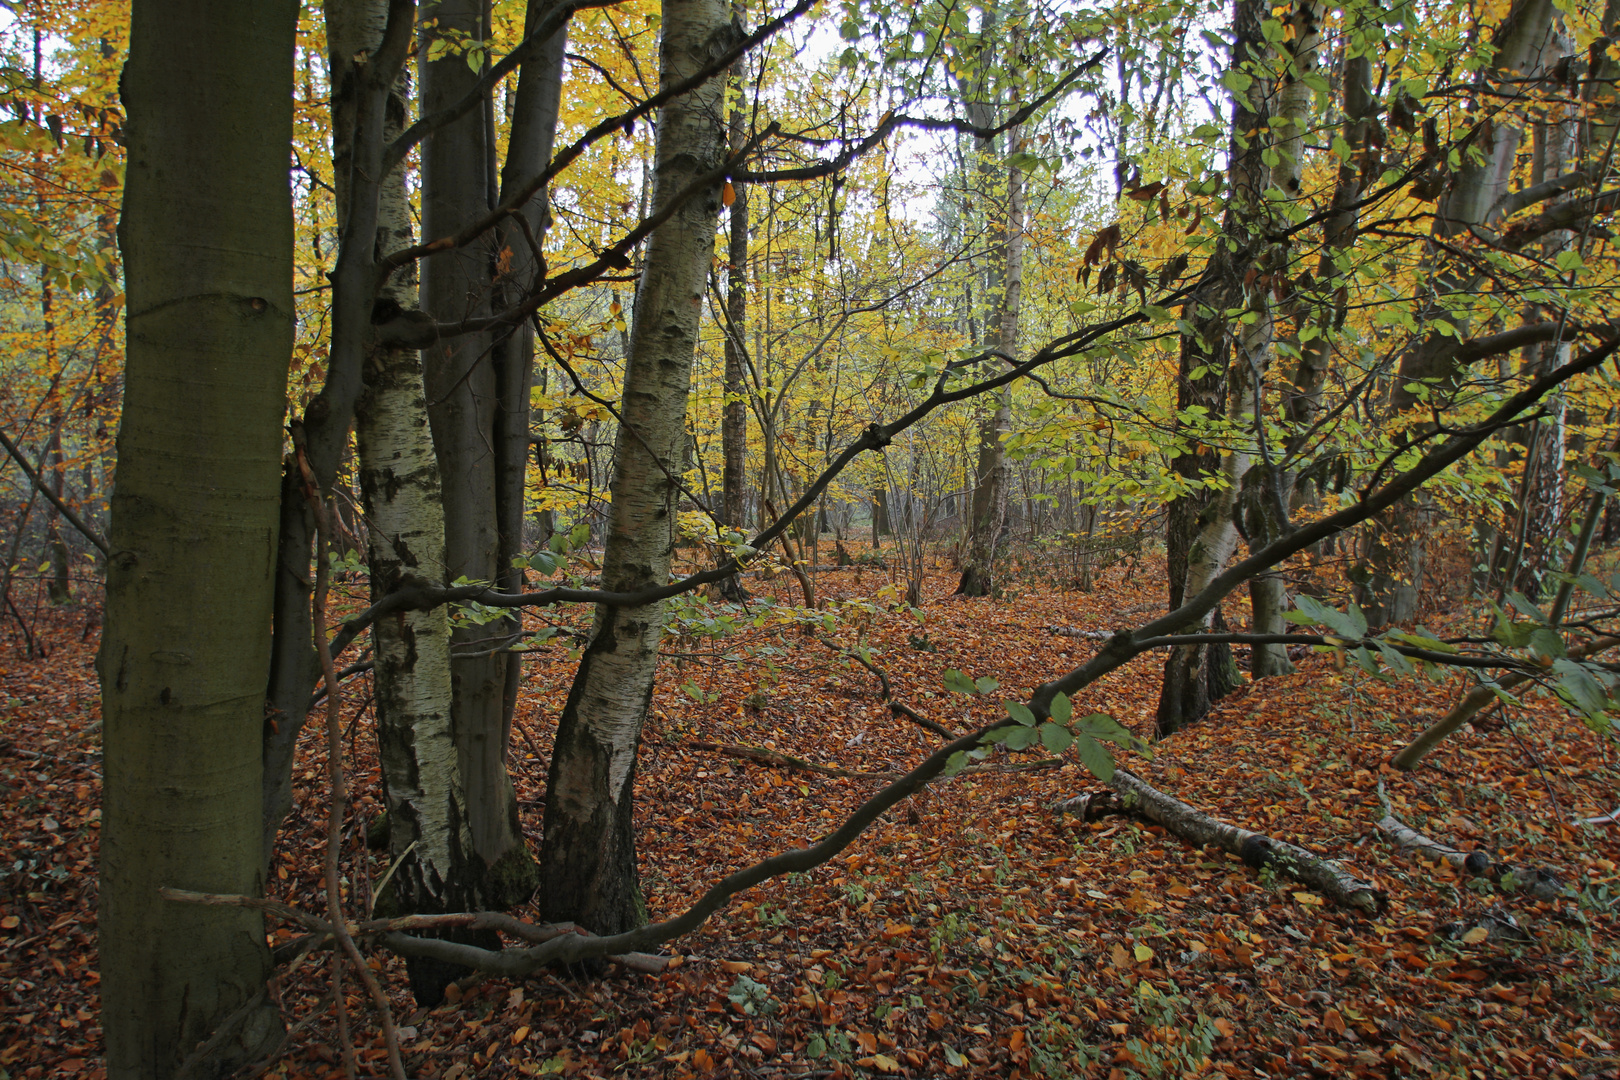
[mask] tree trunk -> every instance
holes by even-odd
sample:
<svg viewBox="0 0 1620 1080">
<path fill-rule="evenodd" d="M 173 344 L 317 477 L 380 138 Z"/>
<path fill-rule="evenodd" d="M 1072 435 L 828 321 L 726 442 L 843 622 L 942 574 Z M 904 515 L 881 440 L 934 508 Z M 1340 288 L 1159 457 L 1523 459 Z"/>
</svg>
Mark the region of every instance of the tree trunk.
<svg viewBox="0 0 1620 1080">
<path fill-rule="evenodd" d="M 527 321 L 496 337 L 491 356 L 499 393 L 492 439 L 496 458 L 495 514 L 499 538 L 496 582 L 505 592 L 523 592 L 527 578 L 520 559 L 526 554 L 524 510 L 530 441 L 530 398 L 535 354 L 533 326 Z M 503 204 L 544 169 L 551 161 L 559 107 L 566 34 L 566 28 L 550 36 L 535 57 L 521 67 L 514 96 L 507 153 L 501 172 L 499 199 Z M 511 217 L 498 229 L 495 298 L 500 309 L 517 303 L 546 269 L 536 263 L 528 238 L 543 243 L 550 217 L 546 193 L 542 190 L 522 210 L 528 233 Z M 515 655 L 508 658 L 502 697 L 501 746 L 508 746 L 522 672 L 522 661 Z M 526 31 L 531 30 L 557 6 L 554 0 L 530 0 L 526 13 Z M 485 627 L 485 633 L 521 633 L 521 617 L 516 614 Z"/>
<path fill-rule="evenodd" d="M 1245 268 L 1223 253 L 1248 250 L 1251 231 L 1260 220 L 1269 173 L 1261 158 L 1267 143 L 1244 133 L 1267 130 L 1268 87 L 1256 76 L 1246 96 L 1234 96 L 1229 153 L 1232 199 L 1223 228 L 1229 239 L 1208 279 L 1216 283 L 1214 294 L 1194 297 L 1186 306 L 1185 318 L 1193 331 L 1182 338 L 1178 413 L 1200 407 L 1207 422 L 1228 415 L 1236 425 L 1233 448 L 1221 455 L 1201 449 L 1186 451 L 1174 461 L 1177 471 L 1204 484 L 1218 476 L 1218 483 L 1172 501 L 1167 540 L 1170 569 L 1170 609 L 1205 588 L 1225 567 L 1237 544 L 1238 499 L 1254 448 L 1242 429 L 1260 426 L 1258 394 L 1271 360 L 1273 324 L 1266 287 L 1244 291 Z M 1209 657 L 1210 645 L 1176 646 L 1166 663 L 1157 714 L 1157 732 L 1162 738 L 1203 717 L 1212 702 L 1238 685 L 1228 649 Z M 1236 0 L 1232 68 L 1241 72 L 1265 51 L 1260 21 L 1265 11 L 1258 0 Z M 1255 319 L 1231 327 L 1224 312 L 1246 306 Z M 1202 626 L 1213 630 L 1219 609 L 1205 617 Z"/>
<path fill-rule="evenodd" d="M 479 331 L 440 341 L 424 352 L 424 370 L 434 446 L 443 485 L 447 578 L 496 583 L 503 581 L 498 492 L 502 464 L 510 466 L 510 446 L 505 438 L 495 453 L 499 404 L 511 398 L 512 386 L 502 387 L 491 359 L 492 335 Z M 486 888 L 486 900 L 497 909 L 526 901 L 535 880 L 521 833 L 515 794 L 505 763 L 508 665 L 517 659 L 509 652 L 492 648 L 489 639 L 511 631 L 504 621 L 454 629 L 451 640 L 475 654 L 456 658 L 452 664 L 453 723 L 474 848 L 495 875 Z M 489 127 L 482 107 L 431 133 L 420 148 L 423 232 L 430 239 L 452 234 L 489 210 L 495 189 Z M 423 260 L 421 291 L 423 308 L 440 322 L 451 322 L 490 313 L 493 254 L 488 243 L 479 242 Z M 433 31 L 423 35 L 419 65 L 423 113 L 444 109 L 471 92 L 479 76 L 454 49 L 436 61 L 426 59 Z M 481 41 L 487 37 L 487 11 L 483 0 L 446 0 L 435 7 L 435 33 L 459 32 Z"/>
<path fill-rule="evenodd" d="M 734 179 L 727 252 L 726 329 L 724 345 L 724 371 L 721 434 L 723 459 L 721 523 L 733 529 L 742 529 L 745 521 L 747 444 L 747 379 L 745 349 L 747 321 L 747 276 L 749 252 L 749 217 L 747 184 Z M 739 153 L 747 138 L 744 93 L 747 63 L 740 58 L 729 73 L 731 93 L 735 95 L 729 118 L 730 152 Z M 732 576 L 719 582 L 720 596 L 735 603 L 747 597 L 739 576 Z M 734 0 L 733 15 L 740 20 L 742 6 Z"/>
<path fill-rule="evenodd" d="M 990 230 L 995 239 L 984 281 L 983 349 L 1008 355 L 1016 354 L 1021 300 L 1023 252 L 1023 174 L 1017 166 L 1007 166 L 1005 201 L 997 198 L 996 186 L 1000 148 L 994 139 L 975 140 L 976 167 L 983 187 L 978 202 L 998 207 Z M 956 592 L 968 596 L 987 596 L 993 591 L 997 549 L 1006 526 L 1009 475 L 1005 454 L 1005 438 L 1011 427 L 1011 388 L 1002 387 L 981 418 L 966 563 Z M 970 104 L 970 114 L 979 126 L 992 127 L 996 111 L 993 102 L 981 91 L 980 100 Z M 1016 126 L 1006 133 L 1009 153 L 1018 148 L 1019 132 Z M 987 34 L 993 31 L 996 12 L 992 7 L 985 14 Z"/>
<path fill-rule="evenodd" d="M 380 620 L 372 625 L 379 751 L 393 866 L 392 891 L 378 901 L 381 912 L 436 914 L 485 908 L 482 861 L 475 855 L 467 823 L 466 801 L 452 729 L 450 633 L 447 609 L 441 607 Z M 366 514 L 371 591 L 375 603 L 411 578 L 444 584 L 444 524 L 440 480 L 430 435 L 420 359 L 417 351 L 371 347 L 363 368 L 365 389 L 357 404 L 355 429 L 361 493 Z M 368 71 L 354 59 L 376 53 L 389 13 L 386 0 L 328 0 L 326 14 L 334 140 L 334 173 L 340 235 L 384 255 L 410 245 L 413 236 L 404 169 L 396 168 L 379 187 L 361 192 L 377 199 L 374 236 L 355 236 L 345 229 L 353 196 L 354 142 Z M 445 965 L 412 958 L 406 963 L 418 1004 L 433 1005 L 442 1000 L 444 984 L 461 973 Z M 417 309 L 414 264 L 396 273 L 378 292 L 378 299 L 403 312 Z M 399 75 L 385 109 L 385 139 L 396 138 L 408 113 L 405 76 Z"/>
<path fill-rule="evenodd" d="M 1493 37 L 1494 56 L 1482 79 L 1493 92 L 1487 103 L 1492 120 L 1481 128 L 1483 137 L 1463 158 L 1463 164 L 1436 209 L 1433 235 L 1442 241 L 1485 224 L 1512 181 L 1525 121 L 1516 115 L 1559 54 L 1554 46 L 1556 9 L 1551 0 L 1516 0 Z M 1362 558 L 1353 574 L 1359 604 L 1372 627 L 1415 619 L 1418 584 L 1423 578 L 1425 548 L 1420 527 L 1428 512 L 1420 494 L 1399 503 L 1369 527 L 1379 530 L 1365 539 Z M 1389 413 L 1393 420 L 1419 404 L 1422 385 L 1443 396 L 1458 375 L 1453 343 L 1469 334 L 1468 321 L 1431 299 L 1472 289 L 1468 273 L 1443 264 L 1430 270 L 1419 323 L 1442 320 L 1455 328 L 1447 334 L 1431 333 L 1404 354 L 1390 392 Z M 1416 436 L 1430 423 L 1428 409 L 1418 409 L 1416 421 L 1400 421 Z"/>
<path fill-rule="evenodd" d="M 129 151 L 121 239 L 128 298 L 125 392 L 111 520 L 105 632 L 97 663 L 102 688 L 105 770 L 98 923 L 103 1027 L 109 1077 L 168 1079 L 185 1056 L 222 1026 L 227 1030 L 192 1075 L 221 1076 L 255 1058 L 280 1036 L 279 1017 L 265 985 L 272 972 L 262 916 L 246 909 L 163 902 L 159 887 L 261 895 L 260 728 L 268 663 L 286 377 L 293 340 L 293 219 L 286 157 L 292 136 L 293 50 L 298 4 L 136 0 L 123 90 Z"/>
<path fill-rule="evenodd" d="M 886 485 L 879 485 L 872 488 L 870 495 L 872 519 L 872 547 L 875 552 L 881 548 L 880 537 L 891 535 L 892 529 L 888 509 L 888 493 Z"/>
<path fill-rule="evenodd" d="M 633 807 L 636 750 L 653 687 L 664 615 L 662 603 L 635 607 L 598 606 L 594 626 L 561 717 L 548 777 L 540 904 L 545 919 L 574 921 L 597 933 L 621 932 L 646 921 L 635 858 Z M 601 587 L 608 590 L 633 590 L 665 583 L 670 570 L 679 469 L 686 443 L 685 414 L 703 295 L 713 250 L 720 191 L 718 176 L 652 232 L 638 292 L 625 377 Z M 723 161 L 722 78 L 714 78 L 659 110 L 653 207 L 659 211 Z M 671 85 L 695 71 L 734 35 L 728 5 L 720 0 L 673 0 L 664 7 L 660 43 L 660 85 Z"/>
<path fill-rule="evenodd" d="M 1272 128 L 1276 135 L 1277 161 L 1271 168 L 1270 187 L 1281 193 L 1285 202 L 1270 207 L 1274 228 L 1285 229 L 1290 219 L 1286 209 L 1300 198 L 1305 155 L 1305 133 L 1311 123 L 1315 94 L 1305 78 L 1316 73 L 1319 65 L 1321 6 L 1308 0 L 1291 8 L 1287 18 L 1292 31 L 1275 49 L 1280 66 Z M 1287 516 L 1294 485 L 1293 472 L 1267 454 L 1263 464 L 1250 470 L 1244 482 L 1244 513 L 1250 550 L 1256 550 L 1281 537 L 1288 526 Z M 1275 568 L 1251 580 L 1251 630 L 1256 633 L 1282 633 L 1285 628 L 1283 613 L 1288 609 L 1285 578 Z M 1302 352 L 1290 400 L 1302 414 L 1314 414 L 1327 362 L 1327 353 L 1316 355 L 1312 364 Z M 1257 644 L 1252 648 L 1251 673 L 1257 679 L 1294 671 L 1283 644 Z M 1335 228 L 1342 232 L 1342 223 L 1329 222 L 1330 245 Z M 1322 264 L 1331 267 L 1331 248 L 1324 251 Z M 1291 438 L 1283 448 L 1291 455 L 1298 447 Z M 1364 57 L 1346 63 L 1366 67 Z M 1347 131 L 1355 122 L 1351 113 L 1345 124 Z M 1347 99 L 1355 96 L 1355 88 L 1347 88 Z M 1250 372 L 1250 378 L 1259 383 L 1259 373 Z M 1257 410 L 1256 433 L 1260 435 Z"/>
<path fill-rule="evenodd" d="M 1567 427 L 1566 398 L 1561 391 L 1544 400 L 1547 415 L 1535 426 L 1528 441 L 1524 489 L 1520 511 L 1523 532 L 1519 550 L 1519 572 L 1513 586 L 1533 600 L 1539 600 L 1545 589 L 1548 570 L 1554 569 L 1569 532 L 1564 517 L 1565 460 Z M 1537 126 L 1532 184 L 1556 178 L 1579 165 L 1576 131 L 1578 122 L 1561 107 L 1552 105 L 1548 119 Z M 1528 351 L 1525 375 L 1536 377 L 1568 361 L 1572 352 L 1570 342 L 1545 342 Z M 1557 265 L 1558 255 L 1576 247 L 1576 234 L 1570 230 L 1555 230 L 1542 239 L 1542 256 L 1549 265 Z M 1552 38 L 1555 56 L 1574 52 L 1574 41 L 1564 31 L 1561 18 L 1556 21 Z M 1537 309 L 1534 318 L 1558 320 L 1567 313 L 1551 306 Z M 1567 201 L 1569 195 L 1549 202 Z"/>
</svg>

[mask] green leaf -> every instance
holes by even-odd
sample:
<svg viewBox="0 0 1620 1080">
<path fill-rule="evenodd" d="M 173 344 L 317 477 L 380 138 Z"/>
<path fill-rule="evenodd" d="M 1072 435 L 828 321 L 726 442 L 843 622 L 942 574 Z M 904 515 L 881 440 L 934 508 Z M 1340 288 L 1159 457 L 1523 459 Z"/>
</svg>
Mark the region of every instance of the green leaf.
<svg viewBox="0 0 1620 1080">
<path fill-rule="evenodd" d="M 1094 739 L 1112 742 L 1122 747 L 1134 746 L 1138 741 L 1134 735 L 1115 721 L 1112 717 L 1102 713 L 1094 713 L 1077 720 L 1074 725 L 1078 732 Z"/>
<path fill-rule="evenodd" d="M 1424 634 L 1399 631 L 1391 631 L 1384 636 L 1388 639 L 1431 651 L 1452 654 L 1459 652 L 1457 647 Z"/>
<path fill-rule="evenodd" d="M 1556 692 L 1560 697 L 1588 716 L 1595 718 L 1602 716 L 1609 706 L 1608 696 L 1602 685 L 1581 665 L 1567 659 L 1554 660 L 1553 670 L 1558 676 Z"/>
<path fill-rule="evenodd" d="M 1055 754 L 1060 754 L 1074 742 L 1074 735 L 1066 728 L 1054 723 L 1048 722 L 1041 725 L 1038 730 L 1040 741 L 1047 750 Z"/>
<path fill-rule="evenodd" d="M 556 572 L 558 560 L 549 552 L 541 551 L 530 557 L 528 564 L 530 568 L 543 576 L 549 576 Z"/>
<path fill-rule="evenodd" d="M 1096 778 L 1106 783 L 1112 780 L 1115 772 L 1115 763 L 1112 755 L 1108 749 L 1096 740 L 1082 734 L 1077 736 L 1074 744 L 1083 764 Z"/>
<path fill-rule="evenodd" d="M 1061 724 L 1067 724 L 1072 716 L 1072 704 L 1066 694 L 1060 693 L 1054 697 L 1050 707 L 1050 714 L 1052 719 Z"/>
<path fill-rule="evenodd" d="M 949 669 L 944 673 L 943 682 L 946 689 L 953 692 L 974 695 L 978 693 L 977 687 L 964 673 L 955 669 Z"/>
<path fill-rule="evenodd" d="M 1546 615 L 1521 593 L 1517 591 L 1510 591 L 1506 597 L 1510 605 L 1517 610 L 1527 618 L 1532 619 L 1541 624 L 1545 624 L 1549 621 Z"/>
<path fill-rule="evenodd" d="M 1518 698 L 1505 690 L 1493 682 L 1487 682 L 1482 684 L 1491 691 L 1496 699 L 1505 704 L 1516 706 L 1521 704 Z"/>
<path fill-rule="evenodd" d="M 1007 735 L 1001 740 L 1010 750 L 1021 750 L 1028 749 L 1041 739 L 1037 730 L 1020 726 L 1015 728 L 1006 729 Z"/>
<path fill-rule="evenodd" d="M 1548 658 L 1561 658 L 1568 655 L 1561 635 L 1549 627 L 1538 627 L 1530 633 L 1529 647 L 1540 656 Z"/>
<path fill-rule="evenodd" d="M 1044 167 L 1047 163 L 1042 157 L 1028 152 L 1020 152 L 1010 155 L 1006 160 L 1006 164 L 1009 169 L 1016 169 L 1025 173 L 1032 173 Z"/>
<path fill-rule="evenodd" d="M 999 682 L 991 677 L 981 677 L 973 681 L 973 685 L 978 694 L 989 694 L 999 688 Z"/>
<path fill-rule="evenodd" d="M 1037 722 L 1035 715 L 1028 707 L 1021 703 L 1008 701 L 1004 705 L 1009 715 L 1019 723 L 1027 727 L 1034 727 Z"/>
<path fill-rule="evenodd" d="M 1416 670 L 1410 659 L 1398 651 L 1380 641 L 1375 643 L 1386 664 L 1400 674 L 1406 676 L 1416 675 Z"/>
<path fill-rule="evenodd" d="M 941 774 L 942 777 L 949 778 L 959 773 L 968 764 L 968 755 L 962 751 L 957 751 L 950 756 Z"/>
<path fill-rule="evenodd" d="M 1365 619 L 1359 608 L 1353 605 L 1348 613 L 1339 611 L 1307 595 L 1300 595 L 1298 599 L 1298 610 L 1310 618 L 1311 622 L 1325 626 L 1342 636 L 1358 641 L 1365 636 L 1367 627 Z"/>
<path fill-rule="evenodd" d="M 1601 580 L 1591 573 L 1583 573 L 1576 578 L 1576 586 L 1595 598 L 1602 600 L 1608 599 L 1608 593 Z"/>
<path fill-rule="evenodd" d="M 1527 622 L 1510 620 L 1503 616 L 1492 629 L 1492 638 L 1509 648 L 1521 648 L 1527 646 L 1534 631 L 1538 628 L 1539 624 Z"/>
</svg>

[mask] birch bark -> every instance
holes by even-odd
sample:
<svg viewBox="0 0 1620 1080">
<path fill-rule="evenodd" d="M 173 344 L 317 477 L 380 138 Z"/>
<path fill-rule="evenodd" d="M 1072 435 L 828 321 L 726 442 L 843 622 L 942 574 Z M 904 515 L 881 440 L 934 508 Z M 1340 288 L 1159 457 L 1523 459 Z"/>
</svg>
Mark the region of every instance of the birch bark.
<svg viewBox="0 0 1620 1080">
<path fill-rule="evenodd" d="M 725 135 L 722 74 L 664 106 L 659 113 L 653 203 L 656 212 L 704 177 L 715 177 L 652 233 L 638 290 L 624 384 L 601 587 L 627 591 L 667 582 L 671 563 L 678 479 L 686 442 L 685 419 L 692 363 L 715 236 Z M 621 932 L 646 921 L 635 861 L 633 794 L 637 746 L 653 687 L 665 612 L 661 603 L 631 608 L 597 607 L 594 627 L 560 719 L 547 783 L 540 909 L 547 920 L 572 920 L 599 934 Z M 660 45 L 660 85 L 687 77 L 729 46 L 735 34 L 726 0 L 670 0 L 664 5 Z"/>
</svg>

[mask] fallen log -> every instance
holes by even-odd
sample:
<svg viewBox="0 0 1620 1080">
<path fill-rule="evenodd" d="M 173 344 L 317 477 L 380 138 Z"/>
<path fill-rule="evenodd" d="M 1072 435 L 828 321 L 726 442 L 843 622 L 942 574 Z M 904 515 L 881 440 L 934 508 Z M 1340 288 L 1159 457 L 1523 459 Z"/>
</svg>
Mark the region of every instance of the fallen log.
<svg viewBox="0 0 1620 1080">
<path fill-rule="evenodd" d="M 1438 842 L 1406 825 L 1393 815 L 1387 813 L 1377 823 L 1377 827 L 1392 838 L 1401 849 L 1417 853 L 1432 862 L 1444 862 L 1460 873 L 1472 876 L 1488 875 L 1493 865 L 1489 856 L 1480 850 L 1465 852 L 1449 845 Z"/>
<path fill-rule="evenodd" d="M 1115 636 L 1115 631 L 1093 630 L 1084 630 L 1078 628 L 1054 625 L 1050 625 L 1046 628 L 1052 636 L 1060 636 L 1085 640 L 1108 640 Z"/>
<path fill-rule="evenodd" d="M 1440 842 L 1410 827 L 1395 816 L 1381 780 L 1378 786 L 1378 796 L 1385 814 L 1377 823 L 1377 827 L 1392 839 L 1404 850 L 1416 853 L 1432 862 L 1444 862 L 1460 874 L 1487 878 L 1498 883 L 1511 882 L 1514 888 L 1537 899 L 1553 899 L 1563 894 L 1565 885 L 1553 872 L 1539 867 L 1514 867 L 1496 863 L 1483 849 L 1466 852 L 1451 845 Z"/>
<path fill-rule="evenodd" d="M 1155 789 L 1126 769 L 1118 768 L 1109 784 L 1129 813 L 1151 820 L 1197 848 L 1214 844 L 1257 869 L 1269 867 L 1273 872 L 1288 876 L 1335 903 L 1373 913 L 1381 911 L 1387 899 L 1385 892 L 1362 880 L 1336 862 L 1317 855 L 1301 847 L 1216 819 L 1173 797 Z"/>
</svg>

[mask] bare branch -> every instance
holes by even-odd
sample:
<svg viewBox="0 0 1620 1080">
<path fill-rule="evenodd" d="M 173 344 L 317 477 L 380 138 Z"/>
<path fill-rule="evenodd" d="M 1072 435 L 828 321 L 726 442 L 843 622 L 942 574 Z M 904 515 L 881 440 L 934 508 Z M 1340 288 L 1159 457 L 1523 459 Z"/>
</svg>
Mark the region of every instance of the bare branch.
<svg viewBox="0 0 1620 1080">
<path fill-rule="evenodd" d="M 106 557 L 111 558 L 107 541 L 103 538 L 47 486 L 38 471 L 31 466 L 14 443 L 0 430 L 0 444 L 15 461 L 33 485 L 58 511 L 64 518 Z"/>
</svg>

